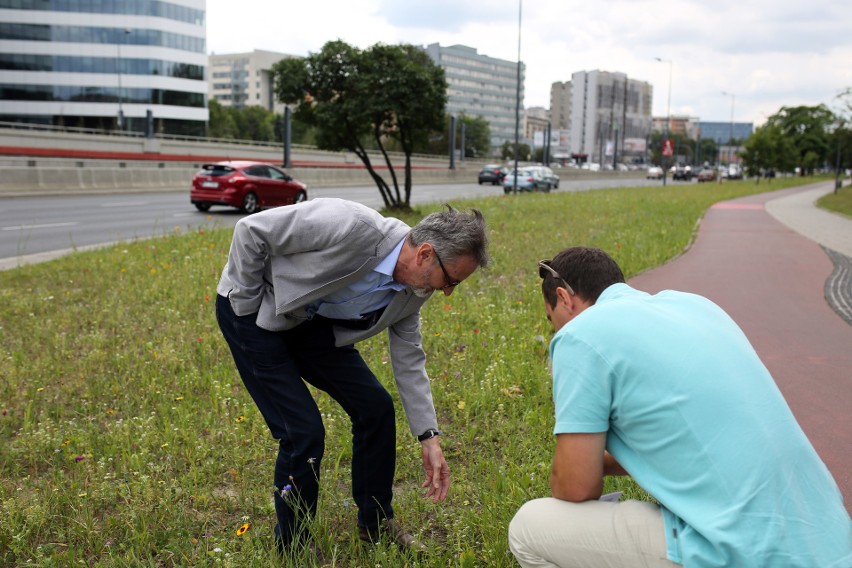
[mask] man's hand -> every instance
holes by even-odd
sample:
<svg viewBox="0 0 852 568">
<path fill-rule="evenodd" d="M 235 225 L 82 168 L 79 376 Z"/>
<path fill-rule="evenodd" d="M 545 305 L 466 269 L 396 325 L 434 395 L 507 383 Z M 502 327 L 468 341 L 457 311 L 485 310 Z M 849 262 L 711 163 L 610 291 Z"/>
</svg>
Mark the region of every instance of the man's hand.
<svg viewBox="0 0 852 568">
<path fill-rule="evenodd" d="M 442 501 L 446 498 L 450 484 L 450 474 L 449 467 L 444 457 L 437 437 L 433 437 L 429 439 L 421 442 L 422 462 L 426 477 L 426 481 L 422 484 L 421 488 L 428 488 L 424 496 L 428 498 L 431 497 L 434 503 Z"/>
</svg>

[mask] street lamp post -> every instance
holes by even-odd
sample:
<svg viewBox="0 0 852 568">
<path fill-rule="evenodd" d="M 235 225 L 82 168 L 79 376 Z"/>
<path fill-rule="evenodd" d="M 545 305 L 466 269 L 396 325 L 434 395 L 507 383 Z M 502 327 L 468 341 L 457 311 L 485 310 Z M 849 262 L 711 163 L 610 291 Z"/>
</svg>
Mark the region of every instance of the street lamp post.
<svg viewBox="0 0 852 568">
<path fill-rule="evenodd" d="M 722 95 L 731 97 L 731 115 L 730 124 L 729 143 L 728 160 L 729 168 L 733 158 L 733 150 L 734 128 L 734 114 L 735 98 L 735 94 L 722 91 Z"/>
<path fill-rule="evenodd" d="M 655 57 L 656 61 L 668 63 L 669 67 L 668 95 L 667 104 L 667 119 L 665 137 L 666 141 L 669 138 L 671 129 L 671 114 L 670 109 L 671 97 L 672 75 L 673 61 L 660 58 L 661 57 Z M 661 151 L 661 164 L 663 172 L 663 185 L 666 186 L 667 169 L 665 166 L 665 161 Z"/>
<path fill-rule="evenodd" d="M 116 62 L 118 81 L 118 131 L 124 131 L 123 95 L 122 87 L 121 60 L 121 50 L 122 40 L 117 43 L 117 62 Z M 124 33 L 121 39 L 126 43 L 127 37 L 131 32 L 131 29 L 125 27 Z"/>
<path fill-rule="evenodd" d="M 521 28 L 522 6 L 522 0 L 519 0 L 518 33 L 518 54 L 517 67 L 516 90 L 515 136 L 513 183 L 513 194 L 517 194 L 518 190 L 517 182 L 518 176 L 519 150 L 520 103 L 521 64 Z"/>
</svg>

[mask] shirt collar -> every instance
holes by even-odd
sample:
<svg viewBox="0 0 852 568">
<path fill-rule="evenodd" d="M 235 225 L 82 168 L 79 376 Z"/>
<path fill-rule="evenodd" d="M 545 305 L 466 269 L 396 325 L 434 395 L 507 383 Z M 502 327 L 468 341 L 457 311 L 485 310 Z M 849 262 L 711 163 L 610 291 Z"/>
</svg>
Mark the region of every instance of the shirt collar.
<svg viewBox="0 0 852 568">
<path fill-rule="evenodd" d="M 400 255 L 406 237 L 404 237 L 394 248 L 373 270 L 375 271 L 388 276 L 392 276 Z"/>
</svg>

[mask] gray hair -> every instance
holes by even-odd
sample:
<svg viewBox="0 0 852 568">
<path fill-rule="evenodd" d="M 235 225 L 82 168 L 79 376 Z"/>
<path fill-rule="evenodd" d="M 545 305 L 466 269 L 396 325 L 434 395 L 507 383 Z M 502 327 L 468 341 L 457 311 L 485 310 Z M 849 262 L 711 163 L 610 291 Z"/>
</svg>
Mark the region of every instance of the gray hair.
<svg viewBox="0 0 852 568">
<path fill-rule="evenodd" d="M 409 235 L 409 242 L 415 247 L 427 242 L 433 246 L 440 258 L 447 262 L 451 262 L 462 256 L 472 256 L 481 268 L 486 268 L 490 261 L 487 249 L 488 244 L 485 219 L 479 210 L 473 209 L 468 213 L 458 211 L 448 204 L 444 204 L 447 210 L 430 214 L 420 221 L 411 231 Z"/>
</svg>

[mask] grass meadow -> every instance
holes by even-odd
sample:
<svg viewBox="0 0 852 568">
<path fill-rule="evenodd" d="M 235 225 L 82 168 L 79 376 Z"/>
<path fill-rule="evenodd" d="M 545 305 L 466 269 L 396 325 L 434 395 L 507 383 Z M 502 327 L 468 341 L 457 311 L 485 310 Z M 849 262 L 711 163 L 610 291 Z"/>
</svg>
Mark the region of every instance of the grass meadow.
<svg viewBox="0 0 852 568">
<path fill-rule="evenodd" d="M 422 498 L 420 452 L 398 404 L 398 457 L 395 506 L 398 520 L 429 543 L 430 553 L 415 559 L 387 545 L 365 545 L 357 539 L 356 512 L 350 498 L 350 425 L 344 412 L 323 393 L 316 394 L 327 428 L 327 450 L 322 465 L 320 514 L 311 528 L 324 561 L 305 555 L 282 560 L 271 545 L 274 516 L 270 485 L 277 448 L 239 378 L 214 318 L 215 287 L 228 251 L 231 231 L 178 227 L 162 237 L 114 245 L 0 273 L 0 566 L 488 566 L 515 566 L 506 537 L 507 524 L 522 502 L 549 494 L 548 475 L 554 436 L 547 349 L 552 330 L 543 313 L 536 262 L 576 243 L 602 247 L 616 258 L 628 277 L 680 254 L 688 245 L 705 210 L 716 201 L 812 181 L 777 178 L 771 185 L 749 181 L 494 197 L 452 204 L 482 209 L 490 225 L 493 267 L 470 278 L 449 298 L 437 295 L 422 309 L 423 333 L 444 450 L 453 474 L 449 498 L 438 506 Z M 396 398 L 384 334 L 357 347 Z M 624 490 L 631 498 L 650 498 L 628 479 L 608 478 L 605 491 Z M 437 204 L 419 209 L 420 216 L 441 208 Z"/>
</svg>

